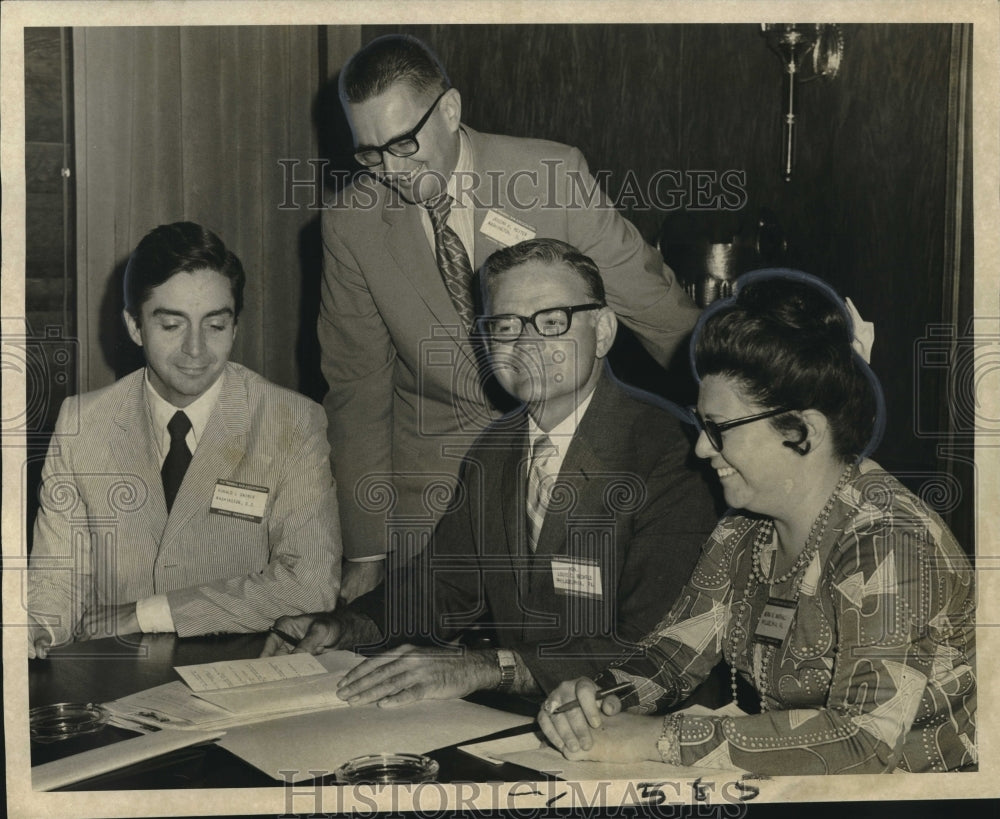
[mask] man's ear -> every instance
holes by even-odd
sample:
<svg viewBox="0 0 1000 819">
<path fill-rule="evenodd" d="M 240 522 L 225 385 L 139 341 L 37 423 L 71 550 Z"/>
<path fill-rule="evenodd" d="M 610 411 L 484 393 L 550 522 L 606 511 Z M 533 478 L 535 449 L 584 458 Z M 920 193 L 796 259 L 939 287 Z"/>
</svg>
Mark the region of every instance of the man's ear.
<svg viewBox="0 0 1000 819">
<path fill-rule="evenodd" d="M 610 307 L 604 306 L 598 312 L 595 327 L 597 341 L 596 354 L 598 358 L 604 358 L 610 350 L 616 336 L 618 321 L 615 313 Z"/>
<path fill-rule="evenodd" d="M 123 313 L 123 318 L 129 335 L 132 341 L 137 345 L 141 347 L 143 346 L 142 336 L 139 324 L 128 310 L 124 308 Z"/>
<path fill-rule="evenodd" d="M 451 88 L 443 96 L 439 104 L 445 115 L 447 124 L 452 132 L 457 132 L 461 122 L 462 104 L 460 92 L 455 88 Z"/>
</svg>

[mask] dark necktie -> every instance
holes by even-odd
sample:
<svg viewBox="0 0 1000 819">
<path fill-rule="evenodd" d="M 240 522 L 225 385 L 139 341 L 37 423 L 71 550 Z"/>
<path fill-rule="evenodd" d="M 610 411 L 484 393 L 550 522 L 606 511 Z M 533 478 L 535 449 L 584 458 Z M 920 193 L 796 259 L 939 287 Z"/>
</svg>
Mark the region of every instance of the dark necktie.
<svg viewBox="0 0 1000 819">
<path fill-rule="evenodd" d="M 169 450 L 161 470 L 166 506 L 169 513 L 192 457 L 185 440 L 187 434 L 191 428 L 191 422 L 183 411 L 177 411 L 167 425 L 171 440 Z"/>
<path fill-rule="evenodd" d="M 445 192 L 435 199 L 426 203 L 435 235 L 435 249 L 437 264 L 455 307 L 466 329 L 471 329 L 474 319 L 474 311 L 471 287 L 473 272 L 467 253 L 457 233 L 447 225 L 453 199 Z"/>
</svg>

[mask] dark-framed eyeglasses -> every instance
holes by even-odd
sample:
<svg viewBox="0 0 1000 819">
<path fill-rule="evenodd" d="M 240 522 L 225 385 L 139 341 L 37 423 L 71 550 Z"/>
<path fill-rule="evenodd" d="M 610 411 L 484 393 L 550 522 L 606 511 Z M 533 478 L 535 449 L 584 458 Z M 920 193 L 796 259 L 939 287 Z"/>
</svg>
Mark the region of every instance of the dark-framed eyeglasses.
<svg viewBox="0 0 1000 819">
<path fill-rule="evenodd" d="M 540 336 L 549 338 L 564 335 L 571 327 L 573 314 L 580 312 L 601 309 L 604 305 L 596 303 L 556 307 L 536 311 L 532 316 L 522 316 L 514 314 L 506 314 L 478 317 L 476 323 L 478 333 L 496 342 L 511 343 L 517 340 L 522 334 L 526 325 L 531 325 Z"/>
<path fill-rule="evenodd" d="M 716 451 L 722 452 L 724 442 L 721 434 L 727 430 L 750 423 L 779 415 L 791 411 L 786 408 L 779 408 L 722 422 L 716 422 L 702 417 L 695 407 L 691 407 L 690 411 L 699 428 L 704 431 L 710 443 Z"/>
<path fill-rule="evenodd" d="M 420 148 L 417 138 L 419 132 L 427 122 L 438 103 L 447 92 L 452 89 L 448 88 L 440 93 L 420 120 L 411 131 L 394 138 L 381 146 L 359 146 L 355 152 L 354 157 L 358 163 L 366 167 L 372 167 L 382 164 L 384 159 L 383 152 L 388 152 L 394 156 L 402 158 L 408 157 L 418 152 Z"/>
</svg>

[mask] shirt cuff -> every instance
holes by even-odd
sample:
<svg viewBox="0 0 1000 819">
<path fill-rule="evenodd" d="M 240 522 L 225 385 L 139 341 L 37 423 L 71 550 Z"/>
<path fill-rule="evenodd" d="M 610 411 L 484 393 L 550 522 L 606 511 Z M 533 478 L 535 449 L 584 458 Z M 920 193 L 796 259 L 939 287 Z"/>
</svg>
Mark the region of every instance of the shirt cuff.
<svg viewBox="0 0 1000 819">
<path fill-rule="evenodd" d="M 138 600 L 136 604 L 136 616 L 142 633 L 174 632 L 176 631 L 166 594 L 157 594 L 146 598 Z"/>
<path fill-rule="evenodd" d="M 354 563 L 369 562 L 382 561 L 386 559 L 385 553 L 354 558 L 346 558 L 348 562 Z"/>
</svg>

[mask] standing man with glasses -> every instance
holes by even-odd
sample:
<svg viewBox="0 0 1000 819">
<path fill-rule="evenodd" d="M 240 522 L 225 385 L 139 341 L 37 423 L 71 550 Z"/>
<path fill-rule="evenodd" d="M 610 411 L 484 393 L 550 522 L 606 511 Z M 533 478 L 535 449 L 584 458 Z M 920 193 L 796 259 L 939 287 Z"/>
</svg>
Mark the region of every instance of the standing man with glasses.
<svg viewBox="0 0 1000 819">
<path fill-rule="evenodd" d="M 299 640 L 297 650 L 313 652 L 371 644 L 394 647 L 360 665 L 346 677 L 340 695 L 356 703 L 402 704 L 416 699 L 461 697 L 480 689 L 494 689 L 530 695 L 547 691 L 570 672 L 587 674 L 646 635 L 671 606 L 690 573 L 716 518 L 704 472 L 692 467 L 691 443 L 682 430 L 679 408 L 616 382 L 604 362 L 618 327 L 596 264 L 564 242 L 532 240 L 494 253 L 482 268 L 488 314 L 477 321 L 496 378 L 523 406 L 491 425 L 469 450 L 461 471 L 456 501 L 438 525 L 429 548 L 391 572 L 385 583 L 333 614 L 282 618 L 276 627 Z M 494 629 L 498 649 L 462 648 L 447 644 L 473 623 Z M 277 653 L 294 649 L 276 634 L 269 636 L 264 652 Z"/>
<path fill-rule="evenodd" d="M 462 98 L 431 51 L 416 38 L 394 35 L 375 39 L 352 57 L 340 72 L 339 91 L 355 141 L 357 161 L 372 171 L 345 191 L 323 214 L 324 273 L 318 330 L 324 374 L 330 388 L 326 399 L 334 472 L 338 487 L 347 562 L 342 593 L 348 600 L 372 587 L 383 574 L 381 559 L 396 542 L 425 539 L 441 513 L 465 449 L 499 413 L 491 385 L 485 381 L 478 352 L 468 333 L 474 318 L 473 273 L 492 252 L 524 240 L 547 237 L 568 241 L 595 259 L 605 277 L 609 305 L 661 364 L 666 364 L 699 315 L 658 254 L 614 208 L 598 188 L 579 150 L 551 142 L 481 134 L 461 123 Z"/>
</svg>

